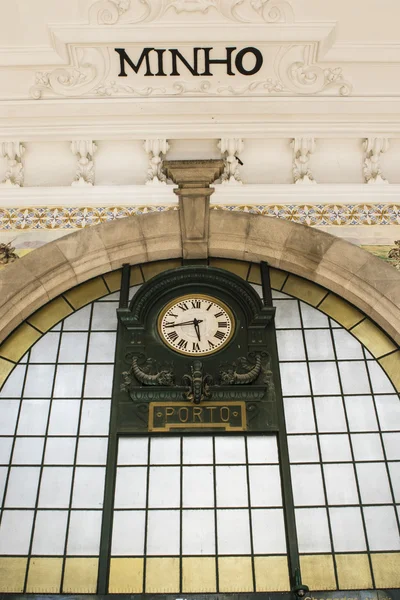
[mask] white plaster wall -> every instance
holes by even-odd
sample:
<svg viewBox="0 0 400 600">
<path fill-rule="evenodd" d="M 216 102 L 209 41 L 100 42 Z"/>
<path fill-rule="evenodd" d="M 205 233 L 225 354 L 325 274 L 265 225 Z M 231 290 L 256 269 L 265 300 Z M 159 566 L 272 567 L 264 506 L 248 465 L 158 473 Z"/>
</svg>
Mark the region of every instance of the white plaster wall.
<svg viewBox="0 0 400 600">
<path fill-rule="evenodd" d="M 144 184 L 146 176 L 147 167 L 148 163 L 147 156 L 143 149 L 143 143 L 140 139 L 130 141 L 96 141 L 98 148 L 95 157 L 95 185 L 123 185 Z"/>
<path fill-rule="evenodd" d="M 71 185 L 75 175 L 76 169 L 76 159 L 71 151 L 69 141 L 61 142 L 29 142 L 24 144 L 25 148 L 23 159 L 25 171 L 24 184 L 25 187 L 41 186 L 66 186 Z"/>
<path fill-rule="evenodd" d="M 362 171 L 363 161 L 362 139 L 334 139 L 318 138 L 316 141 L 316 149 L 310 160 L 311 169 L 316 183 L 364 183 L 364 179 Z"/>
<path fill-rule="evenodd" d="M 244 183 L 279 184 L 289 184 L 293 182 L 292 171 L 292 152 L 289 139 L 244 139 L 244 151 L 239 155 L 244 165 L 239 169 Z"/>
</svg>

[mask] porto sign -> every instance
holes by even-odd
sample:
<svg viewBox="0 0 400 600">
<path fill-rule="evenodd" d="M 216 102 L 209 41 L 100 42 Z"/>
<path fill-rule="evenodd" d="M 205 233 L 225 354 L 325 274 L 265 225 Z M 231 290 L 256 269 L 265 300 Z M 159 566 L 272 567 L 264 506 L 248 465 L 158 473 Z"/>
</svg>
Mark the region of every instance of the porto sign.
<svg viewBox="0 0 400 600">
<path fill-rule="evenodd" d="M 221 65 L 228 76 L 242 75 L 251 76 L 259 72 L 263 64 L 263 56 L 260 50 L 254 47 L 247 47 L 239 49 L 233 46 L 225 47 L 224 55 L 215 56 L 214 47 L 193 47 L 190 59 L 175 48 L 168 49 L 149 47 L 143 48 L 140 54 L 129 55 L 124 48 L 115 48 L 115 52 L 119 54 L 120 66 L 119 77 L 127 77 L 131 69 L 136 75 L 140 73 L 147 77 L 152 76 L 162 77 L 169 76 L 180 76 L 185 73 L 189 73 L 194 76 L 205 76 L 209 77 L 214 75 L 213 71 L 215 66 Z"/>
</svg>

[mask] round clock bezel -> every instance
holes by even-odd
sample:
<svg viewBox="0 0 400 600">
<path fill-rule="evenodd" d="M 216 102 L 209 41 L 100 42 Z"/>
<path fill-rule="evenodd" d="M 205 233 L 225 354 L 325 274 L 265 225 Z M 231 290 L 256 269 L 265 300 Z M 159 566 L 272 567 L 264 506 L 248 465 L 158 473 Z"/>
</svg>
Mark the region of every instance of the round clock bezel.
<svg viewBox="0 0 400 600">
<path fill-rule="evenodd" d="M 194 292 L 192 293 L 179 296 L 168 302 L 160 311 L 157 321 L 157 327 L 158 335 L 165 345 L 166 347 L 175 352 L 188 357 L 207 356 L 213 355 L 226 348 L 226 347 L 232 339 L 236 330 L 236 320 L 232 309 L 223 301 L 217 297 L 206 294 L 201 294 Z M 227 314 L 231 322 L 231 330 L 227 338 L 221 345 L 214 349 L 207 351 L 194 353 L 178 349 L 168 342 L 165 338 L 162 331 L 162 320 L 170 308 L 178 303 L 190 299 L 199 299 L 213 302 L 219 305 Z"/>
</svg>

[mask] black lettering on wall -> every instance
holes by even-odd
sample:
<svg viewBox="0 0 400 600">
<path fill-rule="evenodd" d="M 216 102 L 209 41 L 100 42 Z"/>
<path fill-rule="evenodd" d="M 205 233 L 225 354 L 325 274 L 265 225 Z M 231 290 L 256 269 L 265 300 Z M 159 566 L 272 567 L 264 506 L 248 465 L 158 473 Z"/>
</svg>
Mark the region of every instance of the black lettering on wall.
<svg viewBox="0 0 400 600">
<path fill-rule="evenodd" d="M 144 48 L 140 57 L 136 65 L 134 63 L 123 48 L 115 48 L 115 51 L 119 54 L 120 58 L 120 70 L 119 77 L 126 77 L 127 75 L 125 68 L 125 62 L 130 66 L 133 71 L 137 74 L 144 60 L 145 60 L 146 64 L 146 69 L 145 76 L 153 76 L 153 74 L 150 67 L 149 54 L 155 48 Z"/>
<path fill-rule="evenodd" d="M 214 48 L 210 48 L 204 48 L 205 60 L 205 70 L 202 76 L 213 76 L 210 70 L 210 65 L 215 64 L 226 64 L 227 68 L 227 74 L 234 77 L 234 73 L 232 70 L 232 54 L 236 47 L 226 47 L 226 59 L 211 59 L 210 56 L 211 51 Z"/>
<path fill-rule="evenodd" d="M 180 52 L 176 49 L 168 49 L 172 56 L 172 67 L 171 76 L 179 76 L 180 74 L 177 67 L 177 59 L 179 59 L 184 66 L 190 71 L 193 76 L 199 76 L 198 69 L 198 52 L 201 48 L 193 48 L 193 67 L 190 64 Z"/>
<path fill-rule="evenodd" d="M 258 72 L 261 68 L 263 64 L 263 57 L 261 52 L 257 48 L 251 47 L 247 47 L 238 52 L 235 60 L 235 64 L 237 69 L 242 75 L 246 75 L 248 76 L 253 75 Z M 253 68 L 249 70 L 246 70 L 243 65 L 243 60 L 245 55 L 250 53 L 254 55 L 255 59 L 255 64 Z"/>
<path fill-rule="evenodd" d="M 154 74 L 157 76 L 167 76 L 163 69 L 163 54 L 164 54 L 166 50 L 164 49 L 155 49 L 153 50 L 157 53 L 158 63 L 158 72 Z"/>
</svg>

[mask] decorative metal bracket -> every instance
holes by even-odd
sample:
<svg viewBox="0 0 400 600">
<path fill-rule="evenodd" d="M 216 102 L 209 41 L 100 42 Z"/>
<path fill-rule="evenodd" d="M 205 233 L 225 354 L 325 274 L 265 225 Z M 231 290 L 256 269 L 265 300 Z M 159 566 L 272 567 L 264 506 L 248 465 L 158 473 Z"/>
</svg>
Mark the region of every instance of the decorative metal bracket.
<svg viewBox="0 0 400 600">
<path fill-rule="evenodd" d="M 174 375 L 171 367 L 158 370 L 155 374 L 150 372 L 154 370 L 159 368 L 158 367 L 153 359 L 148 358 L 142 366 L 139 366 L 137 355 L 132 360 L 131 369 L 122 373 L 122 376 L 124 381 L 120 388 L 125 391 L 129 390 L 132 382 L 132 375 L 142 384 L 146 386 L 170 386 L 174 385 Z"/>
<path fill-rule="evenodd" d="M 183 395 L 185 399 L 195 404 L 199 404 L 199 403 L 210 399 L 212 395 L 210 390 L 210 386 L 212 383 L 212 379 L 211 375 L 203 373 L 203 363 L 199 360 L 195 360 L 190 368 L 191 375 L 183 375 L 183 383 L 188 386 Z"/>
</svg>

